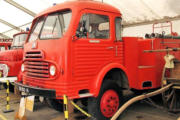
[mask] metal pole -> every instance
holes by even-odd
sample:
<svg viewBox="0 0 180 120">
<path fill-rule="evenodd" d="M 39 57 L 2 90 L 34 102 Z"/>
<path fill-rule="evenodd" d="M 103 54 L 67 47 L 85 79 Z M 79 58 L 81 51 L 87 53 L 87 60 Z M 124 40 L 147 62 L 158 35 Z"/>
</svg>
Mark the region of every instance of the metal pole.
<svg viewBox="0 0 180 120">
<path fill-rule="evenodd" d="M 64 101 L 63 99 L 64 105 L 64 114 L 65 120 L 68 120 L 68 100 L 66 95 L 64 95 L 63 97 Z"/>
<path fill-rule="evenodd" d="M 13 112 L 15 110 L 10 109 L 10 104 L 9 103 L 10 99 L 9 94 L 9 80 L 6 81 L 7 86 L 6 95 L 7 93 L 6 102 L 7 102 L 6 106 L 6 110 L 2 111 L 5 113 Z"/>
</svg>

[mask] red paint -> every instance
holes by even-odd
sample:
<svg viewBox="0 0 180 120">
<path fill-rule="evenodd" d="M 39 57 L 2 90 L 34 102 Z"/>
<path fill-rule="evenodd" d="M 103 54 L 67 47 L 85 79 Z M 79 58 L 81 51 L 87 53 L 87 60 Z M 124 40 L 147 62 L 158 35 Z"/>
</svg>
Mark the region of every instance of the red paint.
<svg viewBox="0 0 180 120">
<path fill-rule="evenodd" d="M 113 116 L 116 111 L 118 110 L 119 104 L 119 97 L 117 93 L 113 90 L 107 90 L 103 95 L 100 102 L 100 108 L 101 112 L 104 116 L 108 118 Z"/>
<path fill-rule="evenodd" d="M 18 37 L 25 34 L 26 36 L 27 34 L 27 32 L 20 32 L 22 33 L 18 33 L 13 36 L 13 41 L 11 47 L 11 49 L 9 50 L 4 51 L 0 52 L 0 64 L 4 64 L 8 65 L 9 68 L 8 77 L 13 76 L 18 76 L 21 66 L 23 58 L 23 46 L 13 46 L 15 45 L 14 41 L 15 43 L 15 37 Z M 26 37 L 25 38 L 26 40 Z"/>
<path fill-rule="evenodd" d="M 146 53 L 142 52 L 145 50 L 160 49 L 168 47 L 180 47 L 180 43 L 178 43 L 178 40 L 168 39 L 146 39 L 135 37 L 123 37 L 121 41 L 116 41 L 115 36 L 115 25 L 114 27 L 116 17 L 121 17 L 121 13 L 115 8 L 109 5 L 103 3 L 90 1 L 70 1 L 54 6 L 37 15 L 32 24 L 31 31 L 32 33 L 32 27 L 35 25 L 39 18 L 45 17 L 52 13 L 59 11 L 71 10 L 72 12 L 71 20 L 69 26 L 67 30 L 61 38 L 50 39 L 42 40 L 38 39 L 32 42 L 26 42 L 24 49 L 24 60 L 25 70 L 22 74 L 21 79 L 25 85 L 36 87 L 39 89 L 45 89 L 43 88 L 54 89 L 56 92 L 56 99 L 62 99 L 62 97 L 65 93 L 70 99 L 80 98 L 79 92 L 82 90 L 87 90 L 95 97 L 97 97 L 105 76 L 110 70 L 114 68 L 121 69 L 127 77 L 129 85 L 129 88 L 140 90 L 159 88 L 161 83 L 161 76 L 162 70 L 164 63 L 163 57 L 166 53 Z M 107 39 L 94 39 L 84 38 L 76 39 L 74 38 L 81 16 L 86 13 L 92 13 L 104 15 L 108 16 L 110 20 L 110 37 Z M 51 65 L 55 66 L 56 70 L 55 76 L 50 76 L 49 70 Z M 151 82 L 152 86 L 147 86 L 143 87 L 143 83 L 147 82 Z M 179 52 L 173 53 L 179 60 L 180 56 Z M 90 43 L 91 39 L 92 40 L 100 41 L 97 43 Z M 41 67 L 41 69 L 36 69 L 37 65 Z M 175 42 L 174 44 L 163 42 Z M 107 48 L 111 47 L 111 49 Z"/>
<path fill-rule="evenodd" d="M 12 43 L 12 39 L 0 39 L 0 51 L 4 50 L 8 50 L 10 47 Z"/>
</svg>

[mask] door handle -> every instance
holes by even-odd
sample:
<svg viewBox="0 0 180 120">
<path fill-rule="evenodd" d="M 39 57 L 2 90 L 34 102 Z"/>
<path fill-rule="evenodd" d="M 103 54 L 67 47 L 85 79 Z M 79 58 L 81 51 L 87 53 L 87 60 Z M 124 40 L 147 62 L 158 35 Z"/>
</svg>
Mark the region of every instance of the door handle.
<svg viewBox="0 0 180 120">
<path fill-rule="evenodd" d="M 115 47 L 111 46 L 109 47 L 106 48 L 108 49 L 113 49 Z"/>
</svg>

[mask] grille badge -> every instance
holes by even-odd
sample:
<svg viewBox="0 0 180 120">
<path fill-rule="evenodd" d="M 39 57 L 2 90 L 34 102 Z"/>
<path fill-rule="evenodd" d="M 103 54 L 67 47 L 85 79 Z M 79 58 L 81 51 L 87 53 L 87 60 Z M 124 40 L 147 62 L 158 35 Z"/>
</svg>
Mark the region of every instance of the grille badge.
<svg viewBox="0 0 180 120">
<path fill-rule="evenodd" d="M 32 49 L 35 49 L 37 46 L 37 42 L 33 42 L 32 47 Z"/>
</svg>

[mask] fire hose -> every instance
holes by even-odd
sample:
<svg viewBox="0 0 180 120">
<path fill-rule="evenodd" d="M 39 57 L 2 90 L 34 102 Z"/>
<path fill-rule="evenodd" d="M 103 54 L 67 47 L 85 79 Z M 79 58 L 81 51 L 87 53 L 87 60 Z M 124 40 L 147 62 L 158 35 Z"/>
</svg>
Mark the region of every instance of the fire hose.
<svg viewBox="0 0 180 120">
<path fill-rule="evenodd" d="M 119 117 L 117 116 L 121 116 L 119 115 L 129 106 L 135 102 L 140 101 L 138 100 L 143 100 L 143 99 L 151 97 L 162 93 L 163 92 L 164 92 L 170 88 L 170 86 L 171 88 L 173 84 L 168 84 L 168 85 L 164 87 L 153 92 L 141 95 L 133 98 L 128 101 L 122 106 L 120 108 L 114 115 L 111 119 L 111 120 L 115 120 Z"/>
</svg>

